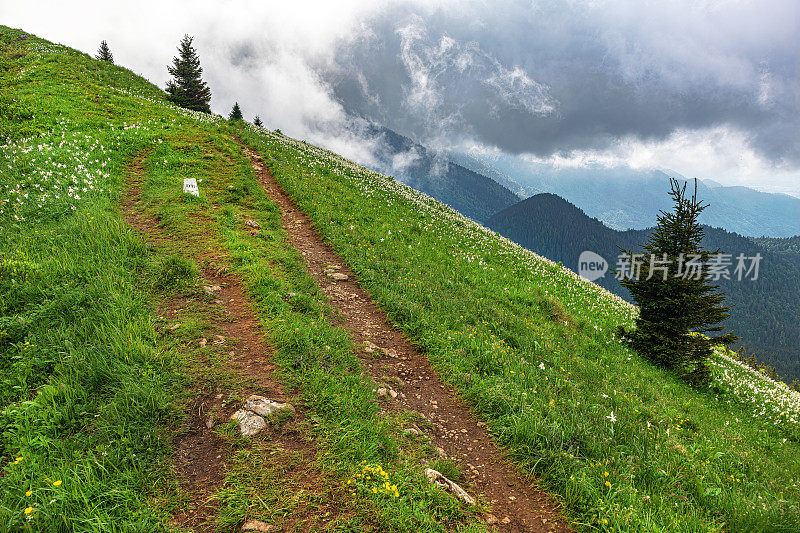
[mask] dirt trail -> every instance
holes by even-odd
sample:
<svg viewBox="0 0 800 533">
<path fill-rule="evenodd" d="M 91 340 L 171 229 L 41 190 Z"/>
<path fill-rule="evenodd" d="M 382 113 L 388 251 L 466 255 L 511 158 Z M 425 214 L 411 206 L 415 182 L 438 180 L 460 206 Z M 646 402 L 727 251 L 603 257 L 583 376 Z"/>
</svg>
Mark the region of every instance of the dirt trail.
<svg viewBox="0 0 800 533">
<path fill-rule="evenodd" d="M 282 224 L 293 246 L 303 255 L 310 273 L 329 297 L 331 305 L 341 313 L 343 326 L 349 330 L 355 343 L 362 346 L 374 343 L 385 356 L 379 359 L 364 356 L 363 361 L 366 370 L 375 381 L 397 389 L 397 396 L 388 395 L 385 408 L 417 411 L 431 423 L 434 429 L 428 432 L 435 446 L 442 448 L 448 457 L 459 462 L 473 485 L 491 504 L 493 516 L 488 521 L 503 531 L 565 532 L 571 530 L 552 497 L 521 476 L 486 430 L 482 422 L 477 421 L 466 404 L 439 379 L 425 355 L 418 352 L 388 320 L 387 316 L 358 284 L 353 273 L 323 240 L 308 218 L 283 191 L 256 152 L 243 145 L 262 186 L 270 198 L 280 206 L 282 213 Z"/>
<path fill-rule="evenodd" d="M 287 401 L 282 383 L 274 377 L 273 348 L 264 343 L 260 324 L 252 304 L 238 279 L 224 268 L 207 267 L 201 271 L 207 285 L 215 290 L 212 297 L 175 296 L 157 309 L 166 324 L 159 334 L 166 335 L 189 313 L 201 312 L 210 317 L 211 330 L 208 339 L 197 339 L 191 343 L 203 343 L 226 354 L 229 366 L 246 385 L 237 387 L 237 397 L 258 394 L 282 402 Z M 214 387 L 200 383 L 189 392 L 193 398 L 186 407 L 186 416 L 174 442 L 175 449 L 174 464 L 184 499 L 172 518 L 171 524 L 200 533 L 210 533 L 219 531 L 215 523 L 219 508 L 216 495 L 222 486 L 227 462 L 233 452 L 225 441 L 215 433 L 214 426 L 227 420 L 242 405 L 230 397 L 231 390 L 226 387 Z M 145 175 L 143 164 L 150 152 L 145 150 L 132 160 L 128 167 L 129 187 L 119 203 L 125 221 L 140 231 L 151 244 L 158 245 L 174 239 L 155 219 L 143 213 L 140 207 L 142 181 Z M 282 460 L 284 452 L 302 454 L 304 465 L 311 465 L 317 450 L 310 438 L 300 437 L 305 431 L 299 422 L 304 413 L 301 407 L 295 420 L 282 427 L 279 434 L 274 433 L 268 436 L 277 447 L 276 460 Z M 228 257 L 220 248 L 203 247 L 195 252 L 194 259 L 199 263 L 223 265 Z M 315 473 L 301 468 L 309 480 L 315 479 Z M 326 522 L 336 518 L 336 512 L 330 512 Z"/>
</svg>

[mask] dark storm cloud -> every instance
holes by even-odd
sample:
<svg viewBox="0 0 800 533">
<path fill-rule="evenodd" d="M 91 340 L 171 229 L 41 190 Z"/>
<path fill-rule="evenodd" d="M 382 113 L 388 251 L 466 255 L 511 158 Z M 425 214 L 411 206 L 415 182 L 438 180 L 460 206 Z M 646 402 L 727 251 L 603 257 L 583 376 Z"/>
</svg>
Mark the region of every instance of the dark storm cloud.
<svg viewBox="0 0 800 533">
<path fill-rule="evenodd" d="M 456 148 L 485 154 L 512 153 L 520 160 L 561 165 L 628 165 L 636 168 L 669 167 L 681 173 L 800 194 L 800 76 L 798 72 L 800 28 L 798 0 L 543 0 L 495 2 L 456 0 L 346 0 L 324 3 L 312 0 L 260 3 L 238 0 L 218 2 L 192 0 L 123 2 L 110 5 L 102 0 L 60 1 L 3 0 L 0 4 L 0 20 L 93 54 L 100 40 L 107 39 L 117 61 L 163 87 L 168 77 L 166 68 L 183 33 L 194 35 L 207 81 L 213 90 L 212 110 L 226 116 L 236 100 L 249 120 L 257 113 L 268 126 L 328 148 L 362 163 L 372 164 L 387 147 L 362 118 L 385 125 L 435 147 Z M 392 155 L 392 169 L 411 164 L 415 153 Z"/>
<path fill-rule="evenodd" d="M 617 2 L 572 3 L 554 2 L 516 3 L 499 8 L 492 4 L 469 4 L 441 11 L 398 4 L 371 19 L 362 38 L 347 41 L 336 50 L 334 61 L 321 70 L 345 109 L 425 140 L 462 135 L 509 152 L 544 155 L 578 149 L 603 149 L 621 137 L 633 136 L 644 141 L 664 139 L 677 129 L 700 129 L 724 125 L 746 131 L 755 149 L 774 161 L 800 162 L 800 103 L 797 59 L 800 29 L 797 4 L 790 0 L 751 3 Z"/>
</svg>

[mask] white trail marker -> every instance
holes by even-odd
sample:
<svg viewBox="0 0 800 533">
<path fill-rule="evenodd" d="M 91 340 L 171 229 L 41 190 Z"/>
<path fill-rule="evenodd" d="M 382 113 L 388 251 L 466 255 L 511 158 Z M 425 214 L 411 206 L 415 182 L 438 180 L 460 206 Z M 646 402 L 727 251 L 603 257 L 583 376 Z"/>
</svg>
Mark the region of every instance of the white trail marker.
<svg viewBox="0 0 800 533">
<path fill-rule="evenodd" d="M 185 192 L 199 197 L 199 191 L 196 180 L 195 178 L 185 178 L 183 181 L 183 191 Z"/>
</svg>

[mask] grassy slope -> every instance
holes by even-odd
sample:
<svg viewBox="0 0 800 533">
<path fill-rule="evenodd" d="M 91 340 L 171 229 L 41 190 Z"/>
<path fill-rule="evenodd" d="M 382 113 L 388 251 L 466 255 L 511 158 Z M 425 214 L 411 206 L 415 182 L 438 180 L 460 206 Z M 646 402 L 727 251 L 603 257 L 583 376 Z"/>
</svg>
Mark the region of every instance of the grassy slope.
<svg viewBox="0 0 800 533">
<path fill-rule="evenodd" d="M 143 122 L 150 119 L 131 97 L 101 88 L 98 83 L 116 83 L 151 96 L 157 94 L 153 87 L 122 68 L 100 68 L 81 54 L 1 27 L 0 77 L 4 92 L 0 126 L 4 144 L 0 158 L 0 376 L 0 457 L 4 457 L 0 488 L 0 531 L 17 530 L 27 523 L 47 531 L 82 529 L 128 530 L 152 528 L 161 521 L 160 512 L 138 503 L 142 497 L 163 489 L 163 479 L 154 475 L 170 443 L 163 427 L 174 417 L 167 393 L 173 359 L 156 348 L 150 314 L 138 277 L 148 269 L 149 257 L 140 240 L 120 221 L 116 208 L 116 195 L 127 155 L 146 146 L 155 135 L 147 128 L 124 131 L 124 117 L 135 116 Z"/>
<path fill-rule="evenodd" d="M 300 406 L 309 409 L 310 434 L 317 438 L 319 453 L 313 465 L 274 464 L 276 449 L 266 440 L 239 439 L 231 422 L 218 430 L 234 452 L 222 491 L 218 523 L 223 530 L 234 530 L 244 519 L 257 518 L 303 530 L 318 522 L 346 532 L 368 529 L 418 530 L 471 529 L 478 523 L 474 514 L 425 481 L 418 462 L 436 455 L 429 444 L 401 433 L 412 413 L 380 418 L 371 384 L 363 378 L 347 333 L 331 324 L 332 313 L 279 226 L 278 208 L 266 199 L 224 120 L 179 110 L 164 103 L 161 91 L 125 70 L 17 31 L 0 27 L 3 86 L 9 88 L 1 128 L 5 144 L 0 161 L 0 253 L 0 365 L 4 386 L 0 398 L 0 531 L 15 531 L 26 525 L 42 531 L 146 531 L 167 529 L 170 509 L 188 504 L 175 485 L 170 464 L 172 429 L 187 398 L 184 389 L 222 387 L 233 397 L 242 397 L 248 385 L 226 368 L 224 350 L 197 349 L 197 336 L 208 335 L 209 310 L 188 304 L 183 326 L 174 333 L 152 315 L 153 300 L 171 299 L 170 287 L 190 303 L 198 298 L 197 268 L 187 258 L 214 249 L 229 250 L 233 267 L 243 276 L 262 313 L 284 377 Z M 130 162 L 143 157 L 143 176 L 138 177 L 145 213 L 156 218 L 167 237 L 148 247 L 122 221 L 116 204 L 128 178 Z M 367 468 L 385 472 L 398 494 L 371 490 L 379 481 L 357 476 Z M 182 177 L 200 177 L 202 194 L 198 200 L 181 193 Z M 242 224 L 245 215 L 259 219 L 263 229 L 258 238 L 249 237 Z M 313 511 L 333 498 L 339 503 L 336 517 L 316 516 Z M 222 205 L 218 211 L 209 210 L 212 202 Z"/>
<path fill-rule="evenodd" d="M 292 483 L 287 465 L 274 465 L 274 451 L 267 443 L 238 438 L 231 426 L 224 434 L 236 453 L 219 498 L 224 504 L 218 521 L 222 527 L 235 528 L 242 521 L 253 517 L 277 524 L 292 524 L 292 512 L 320 506 L 333 497 L 346 512 L 337 518 L 334 529 L 356 531 L 373 528 L 395 530 L 441 530 L 448 521 L 467 529 L 476 522 L 451 497 L 431 488 L 425 481 L 419 466 L 421 458 L 432 458 L 436 452 L 427 444 L 402 436 L 403 423 L 414 415 L 406 412 L 389 418 L 380 417 L 371 383 L 363 378 L 354 348 L 345 331 L 331 325 L 333 315 L 315 282 L 305 273 L 302 257 L 289 246 L 280 225 L 280 209 L 265 196 L 239 146 L 225 133 L 207 132 L 188 135 L 182 130 L 149 153 L 145 165 L 147 178 L 141 186 L 147 210 L 173 238 L 167 244 L 172 251 L 222 248 L 230 251 L 232 267 L 242 276 L 261 313 L 285 381 L 301 405 L 309 409 L 321 452 L 314 465 L 321 476 L 314 492 Z M 401 496 L 371 493 L 372 483 L 346 483 L 367 466 L 384 469 Z M 202 197 L 193 200 L 180 193 L 180 179 L 190 175 L 201 178 Z M 257 237 L 249 235 L 243 223 L 248 217 L 258 221 L 262 230 Z M 313 524 L 313 516 L 305 526 L 293 522 L 299 531 Z M 219 386 L 230 388 L 229 382 L 220 381 Z"/>
<path fill-rule="evenodd" d="M 612 338 L 613 327 L 631 320 L 633 309 L 562 270 L 488 233 L 435 202 L 319 149 L 258 129 L 237 132 L 271 160 L 275 174 L 387 310 L 482 415 L 523 464 L 563 496 L 574 516 L 588 527 L 624 530 L 798 529 L 798 465 L 797 399 L 720 357 L 717 388 L 711 393 L 693 391 L 642 361 Z M 177 362 L 159 350 L 138 278 L 151 276 L 153 257 L 121 223 L 114 207 L 126 160 L 150 145 L 155 147 L 149 168 L 152 210 L 191 237 L 187 207 L 176 191 L 176 176 L 201 163 L 202 153 L 175 153 L 179 141 L 206 140 L 233 154 L 220 126 L 162 104 L 157 90 L 121 68 L 100 64 L 64 48 L 28 38 L 3 47 L 3 85 L 11 88 L 1 134 L 14 140 L 0 160 L 3 291 L 0 364 L 6 381 L 0 423 L 0 456 L 11 458 L 1 479 L 0 528 L 23 523 L 27 488 L 35 489 L 33 518 L 54 531 L 63 522 L 76 529 L 147 529 L 163 520 L 163 512 L 142 505 L 139 498 L 165 477 L 160 462 L 167 451 L 162 426 L 172 418 L 168 370 Z M 325 321 L 324 302 L 299 271 L 297 255 L 282 247 L 274 208 L 259 195 L 251 176 L 239 160 L 235 195 L 224 200 L 231 205 L 212 221 L 258 301 L 287 377 L 318 416 L 325 445 L 319 466 L 343 480 L 363 459 L 389 466 L 413 498 L 394 503 L 367 498 L 355 506 L 350 527 L 359 528 L 372 512 L 374 524 L 400 528 L 436 527 L 444 517 L 462 520 L 460 512 L 423 485 L 417 472 L 401 461 L 405 451 L 391 420 L 376 426 L 368 400 L 361 383 L 347 341 Z M 246 460 L 230 476 L 223 522 L 231 524 L 254 509 Z M 269 229 L 270 240 L 253 243 L 237 231 L 232 216 L 246 208 Z M 338 374 L 332 375 L 311 355 L 324 346 L 335 347 Z M 356 421 L 342 419 L 342 400 L 355 407 Z M 77 192 L 66 190 L 70 176 L 84 181 Z M 3 29 L 5 43 L 20 34 Z M 288 291 L 301 296 L 287 303 Z M 161 170 L 155 156 L 166 156 Z"/>
<path fill-rule="evenodd" d="M 694 391 L 639 358 L 611 334 L 618 324 L 630 324 L 634 310 L 616 298 L 551 263 L 526 252 L 415 192 L 312 146 L 255 130 L 245 138 L 271 160 L 273 172 L 399 325 L 429 354 L 442 374 L 467 397 L 519 459 L 565 500 L 569 509 L 586 525 L 624 530 L 794 530 L 798 528 L 798 396 L 719 357 L 716 386 L 708 392 Z"/>
</svg>

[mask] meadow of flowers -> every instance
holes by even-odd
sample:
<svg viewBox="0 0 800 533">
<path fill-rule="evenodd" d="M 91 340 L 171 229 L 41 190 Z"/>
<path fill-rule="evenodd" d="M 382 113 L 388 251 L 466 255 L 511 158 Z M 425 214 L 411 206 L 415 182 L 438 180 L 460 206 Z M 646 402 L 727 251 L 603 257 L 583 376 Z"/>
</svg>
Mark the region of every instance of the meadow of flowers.
<svg viewBox="0 0 800 533">
<path fill-rule="evenodd" d="M 169 401 L 171 356 L 159 352 L 154 340 L 146 286 L 141 281 L 155 257 L 122 221 L 116 206 L 130 156 L 162 142 L 165 129 L 180 127 L 187 114 L 157 102 L 158 90 L 123 68 L 100 64 L 66 47 L 50 44 L 22 32 L 0 27 L 0 218 L 0 531 L 154 530 L 161 526 L 163 511 L 142 504 L 160 478 L 170 443 L 165 427 L 175 416 Z M 125 88 L 126 93 L 110 89 L 113 84 Z"/>
<path fill-rule="evenodd" d="M 184 504 L 172 468 L 172 442 L 181 414 L 178 410 L 186 393 L 182 361 L 155 333 L 152 306 L 165 266 L 171 263 L 122 222 L 118 204 L 131 177 L 131 161 L 140 157 L 144 168 L 139 186 L 143 205 L 176 231 L 172 251 L 189 247 L 194 255 L 217 230 L 236 240 L 230 228 L 204 227 L 193 217 L 209 207 L 209 194 L 227 203 L 222 224 L 229 224 L 243 191 L 258 189 L 248 164 L 221 118 L 179 109 L 163 101 L 161 92 L 118 66 L 102 64 L 67 48 L 46 43 L 22 32 L 0 28 L 0 80 L 9 90 L 9 110 L 0 116 L 0 235 L 0 449 L 0 531 L 170 531 L 171 510 Z M 305 387 L 315 420 L 323 421 L 315 435 L 329 442 L 325 480 L 345 486 L 347 477 L 362 467 L 361 460 L 391 462 L 393 484 L 365 488 L 357 506 L 347 503 L 349 530 L 361 530 L 361 520 L 396 530 L 442 529 L 438 522 L 463 522 L 467 512 L 446 494 L 427 485 L 417 461 L 431 452 L 421 444 L 406 443 L 401 456 L 398 440 L 402 421 L 377 420 L 372 384 L 359 375 L 353 349 L 344 333 L 326 322 L 318 289 L 300 271 L 301 260 L 295 251 L 271 246 L 258 278 L 304 293 L 308 309 L 301 313 L 286 305 L 268 318 L 278 320 L 272 332 L 295 387 Z M 255 452 L 238 455 L 219 498 L 222 508 L 217 519 L 221 528 L 237 528 L 255 509 L 283 516 L 263 503 L 264 490 L 247 499 L 264 480 L 267 469 L 254 469 Z M 324 373 L 294 365 L 298 349 L 313 342 L 326 346 L 329 354 Z M 286 492 L 287 479 L 277 478 L 269 487 L 276 495 L 276 510 L 298 505 L 296 495 Z M 202 190 L 201 198 L 187 200 L 179 185 L 183 176 L 197 176 Z M 261 243 L 283 243 L 279 229 L 263 226 Z M 273 261 L 293 268 L 278 280 L 267 274 Z M 225 180 L 242 174 L 250 179 L 232 194 Z M 323 487 L 302 499 L 318 499 L 337 487 Z M 235 241 L 231 246 L 252 253 L 253 242 Z M 275 460 L 271 447 L 259 447 L 268 461 Z M 208 379 L 206 366 L 193 379 Z M 198 177 L 214 168 L 212 179 Z"/>
<path fill-rule="evenodd" d="M 174 418 L 169 399 L 171 359 L 156 349 L 145 284 L 152 253 L 121 223 L 117 206 L 128 160 L 149 149 L 155 154 L 173 136 L 237 134 L 262 153 L 280 182 L 357 274 L 361 282 L 510 450 L 520 466 L 563 499 L 568 515 L 586 530 L 631 531 L 800 531 L 800 443 L 798 394 L 718 352 L 714 360 L 714 384 L 707 390 L 695 390 L 643 361 L 614 334 L 618 325 L 632 325 L 636 308 L 555 263 L 521 248 L 413 189 L 319 148 L 258 127 L 230 125 L 216 117 L 180 110 L 164 102 L 158 89 L 118 66 L 100 65 L 82 54 L 0 27 L 4 111 L 0 132 L 0 252 L 0 371 L 0 457 L 4 462 L 0 485 L 0 530 L 17 530 L 29 523 L 54 530 L 89 524 L 156 530 L 164 522 L 163 511 L 141 505 L 142 495 L 155 490 L 156 464 L 171 452 L 162 428 Z M 402 482 L 372 463 L 355 485 L 396 505 L 412 506 Z M 336 413 L 347 381 L 336 382 L 320 369 L 310 405 L 324 414 Z M 192 171 L 192 158 L 175 155 L 149 161 L 166 179 Z M 280 326 L 288 341 L 315 347 L 297 331 L 323 325 L 298 314 Z M 330 346 L 340 333 L 319 334 Z"/>
<path fill-rule="evenodd" d="M 561 496 L 579 521 L 600 529 L 632 531 L 657 529 L 686 531 L 747 530 L 790 530 L 798 526 L 798 394 L 741 365 L 720 351 L 714 358 L 714 385 L 705 391 L 693 390 L 640 359 L 614 332 L 618 325 L 631 326 L 638 309 L 565 268 L 520 247 L 419 192 L 322 149 L 258 128 L 248 127 L 244 138 L 262 152 L 279 181 L 313 220 L 317 228 L 355 270 L 366 287 L 414 342 L 427 352 L 439 371 L 464 395 L 521 462 Z"/>
</svg>

